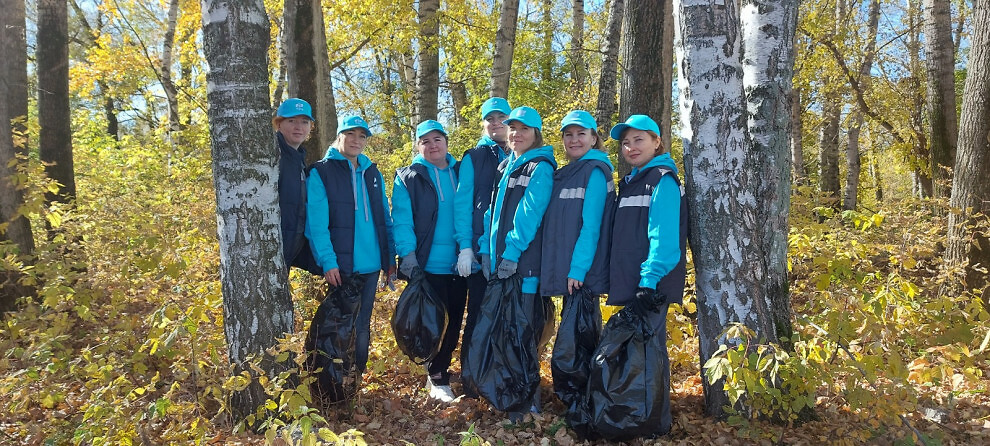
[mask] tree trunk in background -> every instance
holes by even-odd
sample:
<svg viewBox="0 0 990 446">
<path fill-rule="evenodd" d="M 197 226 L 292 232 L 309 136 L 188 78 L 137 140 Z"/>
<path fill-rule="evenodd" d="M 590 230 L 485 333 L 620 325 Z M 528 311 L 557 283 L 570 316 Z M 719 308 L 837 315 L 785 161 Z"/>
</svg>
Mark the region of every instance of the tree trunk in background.
<svg viewBox="0 0 990 446">
<path fill-rule="evenodd" d="M 968 261 L 966 284 L 969 289 L 987 286 L 987 275 L 974 269 L 978 266 L 984 268 L 990 267 L 990 236 L 988 227 L 990 212 L 990 2 L 983 0 L 974 1 L 973 16 L 973 28 L 968 67 L 965 83 L 958 141 L 960 150 L 955 161 L 950 206 L 957 211 L 949 213 L 949 239 L 946 256 L 952 262 Z M 972 227 L 982 228 L 983 233 L 974 233 Z M 986 303 L 989 297 L 986 292 L 983 297 Z"/>
<path fill-rule="evenodd" d="M 450 93 L 455 111 L 454 115 L 455 121 L 455 126 L 460 128 L 471 125 L 471 119 L 464 113 L 468 103 L 468 97 L 466 85 L 463 81 L 451 81 L 449 85 Z"/>
<path fill-rule="evenodd" d="M 587 68 L 585 64 L 583 50 L 584 28 L 584 0 L 573 0 L 572 5 L 572 24 L 570 56 L 571 73 L 574 89 L 579 92 L 583 90 L 585 85 L 586 79 Z"/>
<path fill-rule="evenodd" d="M 399 116 L 399 111 L 402 110 L 401 105 L 404 102 L 401 97 L 396 91 L 395 85 L 392 81 L 392 70 L 390 59 L 386 56 L 384 61 L 382 55 L 376 51 L 375 54 L 375 64 L 382 86 L 382 93 L 384 97 L 392 99 L 395 103 L 395 107 L 384 107 L 382 117 L 382 124 L 389 136 L 393 135 L 401 139 L 402 133 Z"/>
<path fill-rule="evenodd" d="M 203 2 L 203 38 L 205 58 L 209 66 L 207 95 L 216 200 L 225 335 L 233 374 L 253 371 L 245 361 L 253 355 L 261 358 L 260 367 L 270 378 L 287 369 L 286 364 L 274 362 L 264 351 L 277 344 L 277 338 L 293 331 L 293 306 L 286 280 L 286 268 L 282 256 L 277 190 L 278 152 L 273 149 L 267 52 L 269 45 L 269 24 L 262 0 L 235 2 L 208 0 Z M 242 420 L 269 398 L 255 376 L 248 387 L 232 396 L 230 406 L 235 420 Z"/>
<path fill-rule="evenodd" d="M 336 135 L 337 114 L 331 79 L 326 37 L 321 2 L 317 0 L 286 0 L 284 6 L 283 31 L 288 89 L 288 97 L 297 97 L 307 101 L 312 107 L 315 120 L 310 139 L 303 143 L 306 154 L 306 163 L 310 164 L 321 159 Z"/>
<path fill-rule="evenodd" d="M 61 184 L 60 192 L 48 196 L 49 201 L 70 202 L 76 195 L 73 166 L 68 83 L 69 78 L 67 2 L 63 0 L 39 0 L 38 5 L 38 26 L 36 56 L 36 61 L 38 76 L 38 116 L 40 125 L 39 138 L 40 161 L 46 163 L 45 170 L 47 175 Z"/>
<path fill-rule="evenodd" d="M 926 111 L 931 127 L 930 147 L 932 175 L 935 197 L 944 198 L 949 196 L 951 183 L 951 170 L 955 159 L 958 128 L 956 113 L 954 46 L 952 39 L 952 27 L 949 1 L 943 0 L 923 0 L 924 48 L 927 77 Z"/>
<path fill-rule="evenodd" d="M 417 114 L 414 124 L 430 119 L 436 121 L 438 113 L 439 67 L 439 44 L 438 40 L 439 22 L 436 17 L 439 6 L 439 0 L 419 0 L 418 18 L 420 34 L 419 41 L 418 66 L 419 66 L 416 92 Z"/>
<path fill-rule="evenodd" d="M 642 0 L 628 3 L 624 16 L 622 51 L 622 73 L 619 110 L 619 121 L 624 120 L 634 114 L 646 114 L 659 123 L 663 122 L 664 110 L 670 110 L 672 83 L 664 83 L 663 70 L 657 68 L 671 62 L 662 60 L 663 36 L 663 25 L 667 0 Z M 620 155 L 617 171 L 620 178 L 630 172 L 631 167 Z M 670 135 L 664 134 L 663 139 L 669 139 Z"/>
<path fill-rule="evenodd" d="M 919 198 L 929 198 L 933 196 L 933 190 L 930 163 L 930 155 L 924 121 L 925 99 L 920 80 L 924 77 L 922 64 L 920 60 L 921 47 L 920 38 L 920 0 L 906 0 L 908 25 L 907 38 L 907 49 L 909 61 L 909 68 L 911 72 L 909 90 L 912 94 L 911 121 L 915 137 L 912 147 L 912 154 L 915 170 L 912 177 L 915 196 Z"/>
<path fill-rule="evenodd" d="M 846 186 L 843 198 L 843 209 L 850 210 L 856 210 L 858 203 L 858 191 L 860 182 L 861 166 L 861 153 L 859 140 L 864 119 L 862 110 L 852 112 L 850 127 L 847 136 L 846 158 L 847 164 Z M 878 0 L 871 0 L 869 9 L 867 31 L 867 46 L 864 50 L 863 58 L 858 71 L 858 82 L 864 94 L 871 90 L 872 84 L 871 71 L 875 55 L 877 31 L 880 5 Z"/>
<path fill-rule="evenodd" d="M 552 18 L 552 14 L 553 0 L 542 0 L 541 5 L 541 20 L 542 48 L 543 54 L 555 54 L 553 50 L 553 41 L 555 29 Z M 539 59 L 540 69 L 540 78 L 541 84 L 547 84 L 555 78 L 553 71 L 555 58 L 549 57 L 543 57 Z"/>
<path fill-rule="evenodd" d="M 594 116 L 603 138 L 608 138 L 608 131 L 612 123 L 612 117 L 616 110 L 616 81 L 618 61 L 618 54 L 620 46 L 621 33 L 624 11 L 624 0 L 612 0 L 606 25 L 604 38 L 605 42 L 603 50 L 604 56 L 599 81 L 599 92 Z"/>
<path fill-rule="evenodd" d="M 24 201 L 22 190 L 13 183 L 13 177 L 17 172 L 13 164 L 18 155 L 26 155 L 26 139 L 21 130 L 23 124 L 20 120 L 15 124 L 10 120 L 15 117 L 11 112 L 13 106 L 26 106 L 27 91 L 26 76 L 26 49 L 24 35 L 24 2 L 20 1 L 20 17 L 18 17 L 16 1 L 3 0 L 0 6 L 12 8 L 10 17 L 5 14 L 0 25 L 0 66 L 0 92 L 4 99 L 0 101 L 0 225 L 7 224 L 6 230 L 0 232 L 0 240 L 9 240 L 17 246 L 21 255 L 28 256 L 34 252 L 34 242 L 29 220 L 25 216 L 17 214 Z M 0 313 L 12 308 L 17 297 L 4 283 L 0 283 Z M 11 279 L 7 274 L 0 274 L 0 279 Z M 22 51 L 21 57 L 15 56 L 14 51 Z M 14 137 L 15 127 L 20 134 Z"/>
<path fill-rule="evenodd" d="M 167 13 L 167 25 L 162 46 L 162 51 L 161 66 L 159 67 L 161 83 L 167 99 L 168 107 L 169 134 L 176 132 L 182 129 L 182 123 L 180 122 L 178 106 L 177 89 L 171 74 L 173 56 L 172 56 L 179 9 L 179 0 L 169 0 L 169 5 Z"/>
<path fill-rule="evenodd" d="M 662 85 L 668 86 L 668 90 L 664 91 L 665 97 L 663 100 L 665 107 L 661 109 L 658 122 L 660 130 L 665 136 L 662 141 L 667 151 L 671 151 L 673 135 L 671 133 L 673 113 L 673 92 L 674 64 L 673 41 L 674 37 L 673 6 L 673 0 L 664 0 L 664 18 L 662 28 L 663 42 L 661 56 L 661 61 L 667 61 L 660 64 L 661 78 Z"/>
<path fill-rule="evenodd" d="M 807 180 L 808 172 L 805 164 L 803 150 L 803 107 L 799 90 L 793 89 L 790 96 L 791 132 L 790 140 L 791 148 L 792 170 L 792 179 L 795 184 L 799 185 L 803 185 L 807 184 Z"/>
<path fill-rule="evenodd" d="M 7 112 L 8 120 L 17 119 L 12 128 L 13 134 L 17 139 L 14 144 L 14 148 L 20 153 L 27 154 L 27 134 L 26 119 L 28 112 L 28 85 L 27 68 L 26 21 L 25 0 L 0 0 L 0 8 L 3 12 L 0 22 L 0 32 L 2 32 L 3 45 L 6 46 L 6 55 L 0 62 L 5 67 L 0 73 L 0 78 L 5 78 L 7 86 L 5 90 L 0 90 L 3 100 L 7 102 Z"/>
<path fill-rule="evenodd" d="M 119 141 L 119 123 L 116 112 L 115 103 L 110 89 L 105 80 L 100 78 L 95 81 L 98 88 L 103 97 L 103 107 L 105 118 L 107 122 L 106 132 L 116 141 Z M 94 29 L 92 25 L 86 19 L 85 13 L 75 0 L 67 3 L 72 6 L 77 19 L 83 28 L 82 38 L 86 45 L 90 48 L 96 47 L 100 44 L 96 37 L 98 33 L 102 33 L 101 24 L 102 20 L 98 18 L 97 22 L 98 28 Z"/>
<path fill-rule="evenodd" d="M 407 116 L 412 120 L 417 116 L 416 104 L 414 96 L 416 89 L 416 73 L 414 65 L 414 57 L 407 49 L 406 52 L 402 52 L 396 60 L 399 66 L 398 72 L 403 91 L 410 93 L 405 95 L 401 95 L 402 101 L 408 108 L 408 112 Z M 414 126 L 419 123 L 409 122 L 410 126 Z"/>
<path fill-rule="evenodd" d="M 494 97 L 508 98 L 509 84 L 517 24 L 519 4 L 519 0 L 504 0 L 501 8 L 498 29 L 496 34 L 490 95 Z"/>
<path fill-rule="evenodd" d="M 877 150 L 873 150 L 870 157 L 870 168 L 873 180 L 874 180 L 875 194 L 875 198 L 878 204 L 883 202 L 884 198 L 883 186 L 877 153 Z"/>
<path fill-rule="evenodd" d="M 838 158 L 839 148 L 840 116 L 842 106 L 838 93 L 826 93 L 823 98 L 823 121 L 819 144 L 820 148 L 819 161 L 819 189 L 826 198 L 832 200 L 832 205 L 837 207 L 840 193 Z"/>
<path fill-rule="evenodd" d="M 695 267 L 698 302 L 699 351 L 703 365 L 725 341 L 721 334 L 730 323 L 739 322 L 754 330 L 761 342 L 779 342 L 791 332 L 788 284 L 786 274 L 786 241 L 789 206 L 790 171 L 788 150 L 789 114 L 786 95 L 790 89 L 794 55 L 792 34 L 796 25 L 796 0 L 745 1 L 740 9 L 732 0 L 714 6 L 706 0 L 679 0 L 675 9 L 681 121 L 685 154 L 686 184 L 692 230 L 691 245 Z M 703 379 L 707 414 L 722 418 L 729 398 L 718 383 L 710 385 Z"/>
</svg>

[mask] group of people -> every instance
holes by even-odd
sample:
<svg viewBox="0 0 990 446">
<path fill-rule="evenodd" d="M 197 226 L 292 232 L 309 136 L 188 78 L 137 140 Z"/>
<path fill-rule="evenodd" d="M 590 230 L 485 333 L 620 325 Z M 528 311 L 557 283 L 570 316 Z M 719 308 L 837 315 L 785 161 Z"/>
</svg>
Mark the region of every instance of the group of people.
<svg viewBox="0 0 990 446">
<path fill-rule="evenodd" d="M 411 164 L 396 171 L 390 206 L 381 172 L 363 152 L 372 133 L 366 121 L 357 115 L 340 118 L 337 137 L 323 159 L 306 168 L 300 146 L 308 138 L 314 119 L 308 102 L 293 98 L 281 103 L 273 122 L 281 152 L 279 188 L 286 263 L 323 276 L 332 288 L 350 275 L 367 275 L 356 325 L 356 366 L 360 374 L 366 366 L 370 336 L 370 321 L 379 273 L 409 277 L 418 268 L 446 306 L 449 324 L 438 353 L 427 364 L 426 386 L 431 398 L 448 403 L 457 397 L 450 387 L 452 356 L 460 341 L 463 364 L 489 280 L 504 279 L 517 273 L 522 279 L 522 299 L 547 299 L 551 296 L 570 296 L 585 288 L 594 296 L 608 293 L 607 305 L 637 306 L 651 316 L 650 324 L 664 334 L 667 305 L 680 302 L 684 287 L 686 214 L 675 163 L 665 150 L 658 124 L 646 115 L 634 115 L 611 128 L 609 135 L 620 143 L 621 155 L 633 168 L 616 190 L 612 165 L 603 146 L 596 121 L 587 111 L 573 110 L 564 117 L 559 127 L 567 160 L 559 169 L 552 147 L 544 143 L 542 118 L 536 109 L 525 106 L 511 108 L 505 98 L 489 98 L 481 107 L 482 138 L 458 160 L 448 152 L 448 133 L 440 122 L 428 119 L 416 127 L 414 144 L 418 152 Z M 539 411 L 538 398 L 531 410 Z"/>
</svg>

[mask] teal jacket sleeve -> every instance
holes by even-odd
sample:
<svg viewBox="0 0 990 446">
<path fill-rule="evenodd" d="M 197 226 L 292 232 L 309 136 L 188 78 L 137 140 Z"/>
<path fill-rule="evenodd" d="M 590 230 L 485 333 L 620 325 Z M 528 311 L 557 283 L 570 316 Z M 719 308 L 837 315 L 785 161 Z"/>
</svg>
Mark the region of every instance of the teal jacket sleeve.
<svg viewBox="0 0 990 446">
<path fill-rule="evenodd" d="M 657 187 L 652 193 L 649 213 L 648 232 L 650 246 L 648 258 L 641 264 L 641 278 L 639 286 L 652 289 L 656 288 L 658 282 L 677 265 L 681 258 L 680 243 L 680 204 L 681 196 L 679 187 L 674 179 L 669 174 L 662 177 Z"/>
<path fill-rule="evenodd" d="M 391 215 L 388 196 L 386 194 L 384 186 L 381 190 L 384 217 L 386 229 L 386 235 L 387 239 L 386 246 L 388 253 L 389 264 L 381 266 L 383 270 L 387 271 L 395 266 L 396 248 L 395 244 L 393 220 Z M 379 184 L 386 184 L 382 175 L 379 171 L 378 173 L 379 179 Z"/>
<path fill-rule="evenodd" d="M 506 247 L 502 255 L 503 258 L 517 263 L 521 254 L 525 251 L 533 240 L 540 225 L 550 199 L 553 183 L 553 168 L 548 162 L 542 162 L 534 170 L 530 181 L 525 191 L 522 199 L 513 216 L 513 229 L 506 234 Z"/>
<path fill-rule="evenodd" d="M 579 233 L 572 256 L 568 277 L 584 283 L 585 277 L 593 262 L 597 249 L 601 231 L 601 224 L 607 193 L 607 186 L 605 174 L 599 169 L 594 169 L 589 178 L 586 188 L 582 211 L 582 226 Z"/>
<path fill-rule="evenodd" d="M 459 249 L 471 248 L 474 234 L 473 226 L 474 200 L 474 173 L 473 164 L 470 155 L 465 154 L 460 162 L 458 174 L 458 182 L 454 198 L 454 236 Z"/>
<path fill-rule="evenodd" d="M 392 212 L 395 243 L 395 249 L 398 255 L 402 257 L 412 252 L 416 249 L 416 240 L 411 205 L 411 201 L 406 187 L 400 178 L 397 176 L 393 184 L 392 195 Z"/>
<path fill-rule="evenodd" d="M 332 269 L 338 268 L 337 258 L 331 242 L 329 227 L 329 207 L 325 187 L 318 173 L 314 170 L 309 175 L 307 181 L 307 201 L 306 206 L 307 214 L 305 230 L 305 234 L 310 244 L 311 249 L 317 263 L 323 269 L 324 273 Z"/>
<path fill-rule="evenodd" d="M 483 224 L 484 228 L 479 238 L 479 255 L 491 254 L 490 243 L 491 221 L 492 208 L 490 206 L 485 212 L 483 218 Z"/>
</svg>

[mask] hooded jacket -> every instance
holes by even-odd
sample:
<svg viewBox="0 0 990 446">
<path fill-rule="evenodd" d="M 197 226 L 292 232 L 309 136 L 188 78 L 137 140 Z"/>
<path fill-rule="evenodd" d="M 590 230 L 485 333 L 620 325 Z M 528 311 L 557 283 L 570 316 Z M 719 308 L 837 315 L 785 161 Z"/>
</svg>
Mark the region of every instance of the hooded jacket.
<svg viewBox="0 0 990 446">
<path fill-rule="evenodd" d="M 458 249 L 472 248 L 476 254 L 480 252 L 479 240 L 484 230 L 483 217 L 492 201 L 492 195 L 498 175 L 497 167 L 507 156 L 504 149 L 487 136 L 483 136 L 478 142 L 477 146 L 465 152 L 458 166 L 458 185 L 455 197 L 455 238 L 458 244 Z"/>
<path fill-rule="evenodd" d="M 677 175 L 677 167 L 668 153 L 656 157 L 641 168 L 636 168 L 620 182 L 611 242 L 610 285 L 608 305 L 626 305 L 633 297 L 637 287 L 656 289 L 665 297 L 667 303 L 681 303 L 685 278 L 687 223 L 686 201 L 682 197 L 683 193 Z"/>
<path fill-rule="evenodd" d="M 305 154 L 302 147 L 296 149 L 287 144 L 281 132 L 275 132 L 276 138 L 280 150 L 279 167 L 279 204 L 281 215 L 281 226 L 283 241 L 283 255 L 287 266 L 291 265 L 296 256 L 301 252 L 306 241 L 304 237 L 306 214 L 306 191 Z"/>
<path fill-rule="evenodd" d="M 375 164 L 364 154 L 358 155 L 356 167 L 335 148 L 331 148 L 324 159 L 311 166 L 307 182 L 308 193 L 306 234 L 317 262 L 325 272 L 338 267 L 343 274 L 365 274 L 391 268 L 394 264 L 394 247 L 392 237 L 392 222 L 385 193 L 385 183 Z"/>
<path fill-rule="evenodd" d="M 415 251 L 418 264 L 429 274 L 453 274 L 457 260 L 458 248 L 454 233 L 455 195 L 457 184 L 457 163 L 453 156 L 448 153 L 446 157 L 447 166 L 441 169 L 428 161 L 421 155 L 417 155 L 410 166 L 403 167 L 397 171 L 392 193 L 392 213 L 397 254 L 401 257 Z"/>
</svg>

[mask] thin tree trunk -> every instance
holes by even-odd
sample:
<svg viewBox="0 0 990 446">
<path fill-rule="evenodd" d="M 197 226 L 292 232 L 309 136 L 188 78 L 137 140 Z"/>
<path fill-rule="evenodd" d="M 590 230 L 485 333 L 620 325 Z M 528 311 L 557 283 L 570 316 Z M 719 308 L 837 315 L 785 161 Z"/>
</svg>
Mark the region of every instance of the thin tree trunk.
<svg viewBox="0 0 990 446">
<path fill-rule="evenodd" d="M 436 120 L 438 113 L 439 67 L 439 22 L 436 17 L 439 6 L 439 0 L 420 0 L 418 12 L 419 28 L 420 32 L 419 39 L 419 51 L 418 56 L 419 66 L 416 92 L 417 104 L 417 114 L 416 123 L 426 120 Z"/>
<path fill-rule="evenodd" d="M 542 24 L 541 28 L 543 54 L 549 55 L 554 53 L 552 45 L 555 31 L 552 18 L 552 14 L 553 0 L 542 0 L 541 5 L 541 18 Z M 545 85 L 553 80 L 554 57 L 543 57 L 539 59 L 540 69 L 540 82 Z"/>
<path fill-rule="evenodd" d="M 819 145 L 820 149 L 819 166 L 819 189 L 827 199 L 831 199 L 833 205 L 838 206 L 839 195 L 840 191 L 838 161 L 841 105 L 838 93 L 826 93 L 824 97 L 823 112 L 823 121 Z"/>
<path fill-rule="evenodd" d="M 910 79 L 912 96 L 911 121 L 915 136 L 912 147 L 912 154 L 914 158 L 915 169 L 913 180 L 915 195 L 919 198 L 929 198 L 933 196 L 932 176 L 930 162 L 931 157 L 924 128 L 924 121 L 925 99 L 920 80 L 924 75 L 922 71 L 920 33 L 920 0 L 906 0 L 908 20 L 907 49 L 909 60 Z"/>
<path fill-rule="evenodd" d="M 177 132 L 183 128 L 179 116 L 177 93 L 177 89 L 172 77 L 172 71 L 173 49 L 179 9 L 179 0 L 169 0 L 169 4 L 167 15 L 166 31 L 163 39 L 162 50 L 161 65 L 159 68 L 161 79 L 161 83 L 168 102 L 168 111 L 169 133 Z"/>
<path fill-rule="evenodd" d="M 402 133 L 400 124 L 399 112 L 402 108 L 403 100 L 401 96 L 397 94 L 395 86 L 392 81 L 392 70 L 387 59 L 383 61 L 380 55 L 376 51 L 375 56 L 376 66 L 382 87 L 382 96 L 394 101 L 394 107 L 385 107 L 382 116 L 382 124 L 385 129 L 387 134 L 401 139 Z"/>
<path fill-rule="evenodd" d="M 285 363 L 276 363 L 265 351 L 277 344 L 277 338 L 293 331 L 293 306 L 286 280 L 286 268 L 282 256 L 277 190 L 277 151 L 273 150 L 267 51 L 269 46 L 269 21 L 261 0 L 234 2 L 207 0 L 203 4 L 203 38 L 205 58 L 209 66 L 207 95 L 216 197 L 224 326 L 233 373 L 254 372 L 247 362 L 252 355 L 260 358 L 260 368 L 270 378 L 287 369 Z M 230 406 L 235 420 L 241 420 L 256 410 L 268 397 L 257 379 L 253 378 L 248 386 L 232 396 Z"/>
<path fill-rule="evenodd" d="M 0 91 L 7 104 L 8 121 L 14 120 L 12 131 L 15 139 L 14 148 L 20 153 L 26 154 L 28 145 L 26 121 L 28 112 L 28 85 L 27 68 L 26 21 L 25 0 L 0 0 L 0 8 L 3 12 L 0 22 L 0 30 L 3 34 L 3 45 L 7 47 L 6 56 L 0 61 L 5 68 L 0 74 L 5 80 L 7 84 L 7 88 Z"/>
<path fill-rule="evenodd" d="M 518 17 L 519 0 L 504 0 L 501 9 L 498 29 L 496 34 L 490 93 L 492 97 L 507 97 L 508 94 Z"/>
<path fill-rule="evenodd" d="M 969 289 L 984 287 L 988 281 L 985 273 L 981 273 L 976 269 L 990 267 L 990 218 L 990 132 L 990 1 L 979 0 L 974 3 L 972 41 L 965 83 L 958 141 L 959 152 L 955 162 L 950 204 L 954 212 L 949 213 L 948 228 L 949 239 L 946 256 L 950 262 L 968 261 L 966 284 Z M 988 294 L 984 294 L 984 302 L 988 301 Z M 981 228 L 981 232 L 974 232 L 974 228 Z"/>
<path fill-rule="evenodd" d="M 330 75 L 330 67 L 322 8 L 320 0 L 286 0 L 284 8 L 283 31 L 288 89 L 288 95 L 306 100 L 312 107 L 315 120 L 310 139 L 302 144 L 306 153 L 306 163 L 310 164 L 322 158 L 336 135 L 337 115 Z"/>
<path fill-rule="evenodd" d="M 6 16 L 0 24 L 11 28 L 0 29 L 0 73 L 13 76 L 0 76 L 0 93 L 11 100 L 0 100 L 0 226 L 5 225 L 7 229 L 0 231 L 0 240 L 9 240 L 18 247 L 20 254 L 30 256 L 34 251 L 34 241 L 29 220 L 18 212 L 24 201 L 23 193 L 14 180 L 16 174 L 15 163 L 18 155 L 22 156 L 26 155 L 26 145 L 24 136 L 13 136 L 14 128 L 21 126 L 22 122 L 12 123 L 10 111 L 13 105 L 20 106 L 19 100 L 20 96 L 27 97 L 27 83 L 19 84 L 18 74 L 26 68 L 23 57 L 14 57 L 13 51 L 24 50 L 23 27 L 24 16 L 17 17 L 15 1 L 3 0 L 0 6 L 11 6 L 14 20 L 9 20 Z M 0 312 L 13 308 L 13 304 L 17 297 L 0 291 Z M 13 29 L 20 22 L 20 31 Z M 23 12 L 23 0 L 19 11 Z"/>
<path fill-rule="evenodd" d="M 611 124 L 612 118 L 617 108 L 616 93 L 616 79 L 621 36 L 621 30 L 624 12 L 624 0 L 612 0 L 606 25 L 603 53 L 603 61 L 599 78 L 599 91 L 595 113 L 596 123 L 600 129 L 607 130 Z M 607 138 L 607 132 L 602 136 Z"/>
<path fill-rule="evenodd" d="M 576 91 L 583 91 L 585 85 L 587 68 L 585 64 L 583 51 L 584 29 L 584 0 L 572 0 L 572 23 L 570 56 L 571 72 L 572 80 Z"/>
<path fill-rule="evenodd" d="M 884 202 L 884 197 L 883 186 L 879 164 L 878 158 L 876 150 L 873 150 L 870 157 L 870 169 L 871 171 L 875 189 L 875 198 L 878 204 Z"/>
<path fill-rule="evenodd" d="M 49 201 L 70 202 L 76 195 L 74 176 L 71 138 L 68 79 L 69 74 L 67 2 L 63 0 L 39 0 L 38 5 L 38 31 L 37 36 L 36 63 L 38 75 L 38 113 L 40 126 L 39 137 L 40 160 L 45 163 L 45 170 L 48 176 L 61 184 L 60 192 L 48 196 Z"/>
<path fill-rule="evenodd" d="M 414 121 L 418 115 L 415 98 L 416 84 L 416 73 L 414 65 L 414 59 L 411 53 L 407 52 L 401 52 L 397 61 L 399 68 L 399 76 L 403 91 L 402 100 L 406 105 L 408 109 L 407 116 Z M 418 123 L 409 123 L 415 125 Z"/>
<path fill-rule="evenodd" d="M 955 160 L 958 128 L 956 112 L 954 48 L 952 38 L 952 31 L 949 2 L 945 0 L 924 0 L 923 8 L 925 65 L 928 76 L 926 110 L 931 127 L 930 148 L 932 173 L 935 197 L 949 197 L 951 182 L 951 168 Z"/>
<path fill-rule="evenodd" d="M 846 157 L 847 165 L 846 186 L 843 198 L 843 209 L 852 210 L 857 209 L 861 169 L 861 153 L 859 140 L 864 119 L 862 111 L 857 110 L 853 112 L 847 136 Z M 875 53 L 878 21 L 880 5 L 878 0 L 872 0 L 869 7 L 867 30 L 867 46 L 864 50 L 863 60 L 858 71 L 858 83 L 862 88 L 864 92 L 869 92 L 872 86 L 871 70 Z"/>
<path fill-rule="evenodd" d="M 454 115 L 455 119 L 455 123 L 457 127 L 462 127 L 470 125 L 471 121 L 464 112 L 468 104 L 468 97 L 466 85 L 463 81 L 449 82 L 450 93 L 455 111 Z"/>
<path fill-rule="evenodd" d="M 799 90 L 793 89 L 791 93 L 790 103 L 791 123 L 791 135 L 790 139 L 791 147 L 792 169 L 792 179 L 795 184 L 799 185 L 803 185 L 807 184 L 807 178 L 808 174 L 804 159 L 803 148 L 803 107 Z"/>
<path fill-rule="evenodd" d="M 668 0 L 642 0 L 628 3 L 624 16 L 624 27 L 622 49 L 622 73 L 619 110 L 619 119 L 623 120 L 634 114 L 648 115 L 659 123 L 663 122 L 664 111 L 670 109 L 672 85 L 664 82 L 662 66 L 673 63 L 661 59 L 664 33 L 662 28 Z M 620 155 L 617 171 L 620 177 L 630 173 L 631 167 Z M 670 135 L 664 134 L 662 139 L 669 139 Z"/>
<path fill-rule="evenodd" d="M 665 105 L 660 111 L 659 118 L 659 126 L 664 136 L 662 141 L 667 151 L 671 150 L 673 136 L 671 132 L 673 113 L 673 92 L 674 62 L 673 44 L 674 34 L 673 11 L 673 0 L 664 0 L 664 15 L 662 29 L 662 39 L 663 39 L 660 68 L 662 85 L 667 86 L 666 90 L 661 93 L 665 95 L 662 99 Z"/>
</svg>

